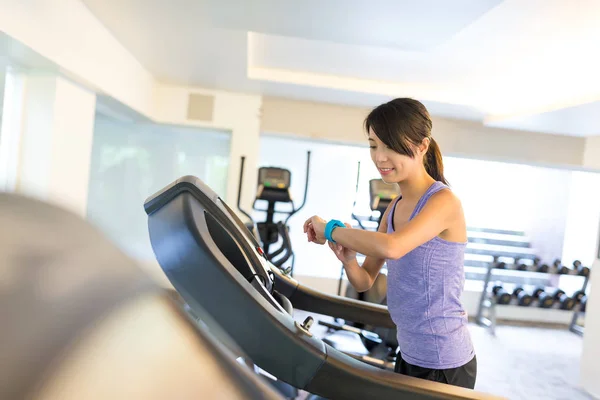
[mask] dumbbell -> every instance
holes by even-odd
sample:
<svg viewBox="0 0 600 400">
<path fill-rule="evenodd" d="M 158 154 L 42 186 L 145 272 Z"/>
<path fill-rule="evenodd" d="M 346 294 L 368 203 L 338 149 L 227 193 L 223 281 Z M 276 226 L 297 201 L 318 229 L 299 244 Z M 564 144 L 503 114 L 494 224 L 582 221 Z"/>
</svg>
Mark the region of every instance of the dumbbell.
<svg viewBox="0 0 600 400">
<path fill-rule="evenodd" d="M 581 290 L 577 290 L 579 291 L 574 292 L 572 296 L 571 296 L 577 303 L 581 303 L 582 298 L 586 296 L 585 292 Z"/>
<path fill-rule="evenodd" d="M 553 263 L 553 265 L 554 269 L 557 274 L 569 274 L 570 270 L 567 266 L 562 265 L 562 263 L 560 259 L 556 259 Z"/>
<path fill-rule="evenodd" d="M 554 298 L 547 293 L 545 291 L 543 288 L 538 288 L 533 292 L 533 296 L 538 302 L 538 306 L 542 308 L 550 308 L 553 306 L 554 302 Z"/>
<path fill-rule="evenodd" d="M 537 272 L 543 273 L 547 273 L 549 270 L 549 266 L 546 264 L 540 264 L 541 260 L 539 259 L 541 258 L 535 257 L 533 261 L 533 270 L 535 270 Z"/>
<path fill-rule="evenodd" d="M 496 284 L 492 289 L 493 294 L 497 304 L 505 305 L 510 303 L 510 302 L 512 298 L 511 294 L 504 290 L 503 286 L 500 284 Z"/>
<path fill-rule="evenodd" d="M 517 300 L 517 304 L 520 306 L 529 306 L 532 304 L 533 300 L 532 296 L 527 293 L 522 287 L 518 287 L 513 291 L 513 295 Z"/>
<path fill-rule="evenodd" d="M 583 296 L 580 302 L 580 310 L 581 312 L 585 312 L 586 308 L 587 300 L 587 296 Z"/>
<path fill-rule="evenodd" d="M 496 264 L 495 262 L 494 268 L 499 269 L 506 269 L 506 263 L 504 262 L 497 262 Z"/>
<path fill-rule="evenodd" d="M 537 271 L 537 272 L 544 273 L 548 273 L 550 269 L 550 267 L 546 264 L 542 264 L 538 266 Z"/>
<path fill-rule="evenodd" d="M 519 261 L 521 260 L 517 258 L 516 257 L 514 261 L 515 269 L 522 271 L 526 271 L 527 269 L 527 265 Z"/>
<path fill-rule="evenodd" d="M 575 260 L 573 263 L 573 266 L 578 275 L 587 277 L 588 275 L 589 277 L 590 269 L 587 267 L 583 266 L 581 262 L 579 260 Z"/>
<path fill-rule="evenodd" d="M 576 300 L 566 295 L 565 292 L 560 289 L 556 289 L 554 293 L 553 297 L 555 301 L 556 302 L 560 304 L 559 308 L 565 310 L 572 310 L 575 306 L 577 302 L 576 301 Z"/>
</svg>

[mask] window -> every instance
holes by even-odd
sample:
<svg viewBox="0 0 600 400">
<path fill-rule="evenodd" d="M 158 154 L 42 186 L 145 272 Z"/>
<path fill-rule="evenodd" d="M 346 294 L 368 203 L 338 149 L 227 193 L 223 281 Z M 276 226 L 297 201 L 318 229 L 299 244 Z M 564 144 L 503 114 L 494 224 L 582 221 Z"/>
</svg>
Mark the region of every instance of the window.
<svg viewBox="0 0 600 400">
<path fill-rule="evenodd" d="M 153 260 L 154 256 L 149 241 L 147 227 L 147 219 L 143 207 L 145 199 L 181 176 L 192 175 L 199 177 L 218 193 L 224 197 L 226 191 L 230 146 L 230 133 L 213 130 L 125 122 L 97 114 L 95 123 L 88 200 L 88 218 L 133 257 L 143 260 Z"/>
</svg>

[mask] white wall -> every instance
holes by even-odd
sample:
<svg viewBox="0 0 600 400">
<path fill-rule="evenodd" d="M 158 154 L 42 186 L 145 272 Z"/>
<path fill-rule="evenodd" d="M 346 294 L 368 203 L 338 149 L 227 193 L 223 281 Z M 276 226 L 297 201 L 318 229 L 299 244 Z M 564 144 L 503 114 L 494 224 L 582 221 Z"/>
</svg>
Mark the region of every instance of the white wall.
<svg viewBox="0 0 600 400">
<path fill-rule="evenodd" d="M 94 94 L 74 84 L 63 79 L 58 79 L 56 89 L 56 101 L 54 107 L 54 113 L 55 117 L 54 124 L 55 135 L 52 144 L 53 159 L 50 179 L 53 183 L 53 196 L 56 201 L 70 205 L 73 210 L 76 206 L 78 214 L 85 215 L 87 207 L 90 166 L 96 98 Z"/>
<path fill-rule="evenodd" d="M 600 169 L 600 135 L 598 136 L 594 136 L 586 138 L 586 144 L 584 156 L 584 166 L 591 168 Z"/>
<path fill-rule="evenodd" d="M 535 164 L 582 166 L 586 139 L 578 137 L 545 134 L 487 127 L 478 122 L 433 117 L 433 135 L 445 155 Z M 263 104 L 262 131 L 281 134 L 291 134 L 308 138 L 321 139 L 351 143 L 362 143 L 364 139 L 363 121 L 370 109 L 269 97 L 265 97 Z"/>
<path fill-rule="evenodd" d="M 571 171 L 516 164 L 451 157 L 444 157 L 445 171 L 452 188 L 462 201 L 468 226 L 512 230 L 525 232 L 531 242 L 532 247 L 543 260 L 550 263 L 553 259 L 561 257 L 569 200 Z"/>
<path fill-rule="evenodd" d="M 25 102 L 16 188 L 19 192 L 64 206 L 81 215 L 86 215 L 89 171 L 96 97 L 94 94 L 67 80 L 53 76 L 32 76 L 27 77 L 25 88 Z"/>
<path fill-rule="evenodd" d="M 17 175 L 18 179 L 17 190 L 26 194 L 45 199 L 50 186 L 50 177 L 51 171 L 49 167 L 52 161 L 53 136 L 54 112 L 57 79 L 51 76 L 28 76 L 25 93 L 25 115 L 21 139 L 19 171 Z"/>
<path fill-rule="evenodd" d="M 248 183 L 256 181 L 260 126 L 260 113 L 262 102 L 261 96 L 185 87 L 162 85 L 158 84 L 156 88 L 156 93 L 153 117 L 158 123 L 231 130 L 230 163 L 225 200 L 232 205 L 236 203 L 239 179 L 240 159 L 242 155 L 246 156 L 245 169 L 245 179 Z M 214 107 L 211 121 L 202 121 L 190 120 L 187 115 L 188 103 L 190 94 L 200 94 L 214 97 Z M 247 209 L 251 206 L 253 198 L 253 192 L 245 187 L 242 198 L 242 203 Z"/>
<path fill-rule="evenodd" d="M 0 4 L 0 26 L 2 31 L 58 65 L 60 70 L 68 74 L 94 90 L 109 95 L 142 114 L 151 115 L 154 85 L 154 78 L 120 43 L 89 10 L 81 0 L 2 0 Z"/>
<path fill-rule="evenodd" d="M 574 260 L 579 259 L 584 265 L 591 266 L 598 256 L 599 231 L 600 227 L 600 174 L 588 172 L 574 171 L 572 174 L 572 182 L 568 192 L 569 194 L 569 201 L 564 249 L 563 252 L 563 261 L 570 265 Z"/>
</svg>

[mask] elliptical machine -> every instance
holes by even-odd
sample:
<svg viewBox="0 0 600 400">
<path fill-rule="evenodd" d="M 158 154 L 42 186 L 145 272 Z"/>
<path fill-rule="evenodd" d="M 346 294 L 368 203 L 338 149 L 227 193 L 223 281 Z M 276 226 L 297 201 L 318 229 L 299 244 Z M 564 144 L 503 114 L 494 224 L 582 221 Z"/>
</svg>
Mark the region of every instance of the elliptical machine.
<svg viewBox="0 0 600 400">
<path fill-rule="evenodd" d="M 290 192 L 291 180 L 291 172 L 287 169 L 276 167 L 260 167 L 258 173 L 257 189 L 252 210 L 266 213 L 265 221 L 255 222 L 251 215 L 241 208 L 241 200 L 242 184 L 244 172 L 245 156 L 241 158 L 240 176 L 238 189 L 237 206 L 240 212 L 244 214 L 250 221 L 247 225 L 252 232 L 258 231 L 258 237 L 262 244 L 262 248 L 268 260 L 288 275 L 293 276 L 293 271 L 295 259 L 292 244 L 290 239 L 288 222 L 291 217 L 303 208 L 306 202 L 310 168 L 310 151 L 307 151 L 306 176 L 303 203 L 296 209 Z M 276 209 L 276 203 L 291 204 L 291 210 L 284 211 Z M 267 201 L 266 209 L 256 208 L 257 201 Z M 275 221 L 275 214 L 282 214 L 287 217 L 283 220 Z M 281 239 L 281 246 L 273 251 L 271 246 L 277 244 Z M 284 267 L 285 263 L 291 259 L 291 265 Z"/>
</svg>

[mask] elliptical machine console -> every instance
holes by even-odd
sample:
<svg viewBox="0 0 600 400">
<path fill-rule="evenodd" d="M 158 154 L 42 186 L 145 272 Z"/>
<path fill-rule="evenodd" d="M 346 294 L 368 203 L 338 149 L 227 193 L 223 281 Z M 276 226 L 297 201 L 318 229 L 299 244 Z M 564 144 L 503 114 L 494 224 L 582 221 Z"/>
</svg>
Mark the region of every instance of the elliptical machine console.
<svg viewBox="0 0 600 400">
<path fill-rule="evenodd" d="M 253 204 L 253 210 L 266 213 L 265 221 L 255 222 L 251 215 L 242 209 L 240 202 L 244 169 L 245 157 L 242 157 L 241 162 L 240 178 L 238 194 L 238 208 L 251 222 L 249 228 L 256 226 L 263 250 L 268 260 L 287 274 L 293 275 L 294 255 L 289 233 L 288 221 L 295 214 L 303 208 L 306 202 L 309 175 L 310 159 L 310 151 L 307 151 L 306 177 L 303 203 L 296 209 L 290 192 L 291 180 L 291 172 L 287 169 L 276 167 L 261 167 L 258 172 L 257 190 Z M 291 206 L 291 210 L 283 211 L 276 208 L 277 202 Z M 257 208 L 257 201 L 267 201 L 266 208 Z M 275 221 L 276 214 L 286 215 L 285 221 Z M 277 249 L 272 251 L 272 245 L 277 244 L 281 238 L 281 246 Z M 292 262 L 291 266 L 282 267 L 291 258 Z"/>
<path fill-rule="evenodd" d="M 370 204 L 371 211 L 378 211 L 380 214 L 378 222 L 378 227 L 381 221 L 381 218 L 388 207 L 400 194 L 398 185 L 385 183 L 382 179 L 373 179 L 369 181 L 371 203 Z"/>
<path fill-rule="evenodd" d="M 260 167 L 258 175 L 258 184 L 256 200 L 264 200 L 276 202 L 293 202 L 289 190 L 291 182 L 291 172 L 286 169 L 275 167 Z"/>
<path fill-rule="evenodd" d="M 353 212 L 352 217 L 361 229 L 366 230 L 378 230 L 383 216 L 387 208 L 397 197 L 401 195 L 399 186 L 396 184 L 389 184 L 380 179 L 371 179 L 369 182 L 369 190 L 370 200 L 369 205 L 371 212 L 369 216 L 357 215 Z M 356 185 L 356 196 L 358 195 L 360 178 L 360 160 L 358 163 Z M 356 207 L 357 198 L 355 197 L 353 208 Z"/>
</svg>

